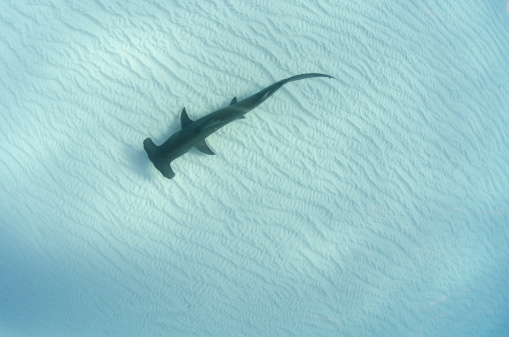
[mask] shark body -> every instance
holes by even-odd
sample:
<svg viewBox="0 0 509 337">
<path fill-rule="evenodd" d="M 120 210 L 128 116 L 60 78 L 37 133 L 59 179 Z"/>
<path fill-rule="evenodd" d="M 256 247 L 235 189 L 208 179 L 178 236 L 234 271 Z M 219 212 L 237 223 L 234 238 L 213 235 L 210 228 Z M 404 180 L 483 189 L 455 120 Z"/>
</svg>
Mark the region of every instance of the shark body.
<svg viewBox="0 0 509 337">
<path fill-rule="evenodd" d="M 282 80 L 271 85 L 251 96 L 243 100 L 237 102 L 236 96 L 231 100 L 230 105 L 209 114 L 193 122 L 188 116 L 185 107 L 181 113 L 181 125 L 182 129 L 171 136 L 161 146 L 156 146 L 150 138 L 144 140 L 144 148 L 147 153 L 149 158 L 154 165 L 162 174 L 165 178 L 172 179 L 175 175 L 170 165 L 172 161 L 186 153 L 194 147 L 200 151 L 209 155 L 215 154 L 208 146 L 205 141 L 205 138 L 224 126 L 235 120 L 244 118 L 244 115 L 262 103 L 271 96 L 286 83 L 303 79 L 317 77 L 323 77 L 334 78 L 331 76 L 318 73 L 308 73 L 295 76 Z"/>
</svg>

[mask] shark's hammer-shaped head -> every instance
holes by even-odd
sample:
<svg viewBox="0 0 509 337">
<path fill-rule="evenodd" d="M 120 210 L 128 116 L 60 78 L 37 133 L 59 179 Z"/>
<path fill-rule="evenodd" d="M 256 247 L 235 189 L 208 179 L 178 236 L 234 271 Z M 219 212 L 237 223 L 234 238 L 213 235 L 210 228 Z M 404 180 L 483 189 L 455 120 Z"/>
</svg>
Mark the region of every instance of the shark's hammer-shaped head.
<svg viewBox="0 0 509 337">
<path fill-rule="evenodd" d="M 171 179 L 176 175 L 171 168 L 170 164 L 172 160 L 171 158 L 168 158 L 161 155 L 159 149 L 150 138 L 146 138 L 143 143 L 145 151 L 147 152 L 149 158 L 153 164 L 161 173 L 165 178 Z"/>
</svg>

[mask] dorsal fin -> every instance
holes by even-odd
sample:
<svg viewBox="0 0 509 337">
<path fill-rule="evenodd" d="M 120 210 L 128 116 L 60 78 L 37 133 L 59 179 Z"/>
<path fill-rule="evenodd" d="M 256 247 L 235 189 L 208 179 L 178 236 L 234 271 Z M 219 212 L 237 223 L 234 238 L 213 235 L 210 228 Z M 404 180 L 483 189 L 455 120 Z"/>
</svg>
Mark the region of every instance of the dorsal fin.
<svg viewBox="0 0 509 337">
<path fill-rule="evenodd" d="M 193 122 L 188 116 L 186 111 L 185 107 L 184 107 L 181 113 L 181 126 L 183 130 L 186 126 L 187 126 Z"/>
<path fill-rule="evenodd" d="M 230 105 L 236 104 L 237 102 L 237 101 L 236 97 L 235 97 L 231 100 Z"/>
<path fill-rule="evenodd" d="M 203 153 L 210 155 L 215 155 L 215 154 L 208 146 L 205 141 L 205 139 L 204 139 L 196 144 L 195 145 L 196 148 Z"/>
</svg>

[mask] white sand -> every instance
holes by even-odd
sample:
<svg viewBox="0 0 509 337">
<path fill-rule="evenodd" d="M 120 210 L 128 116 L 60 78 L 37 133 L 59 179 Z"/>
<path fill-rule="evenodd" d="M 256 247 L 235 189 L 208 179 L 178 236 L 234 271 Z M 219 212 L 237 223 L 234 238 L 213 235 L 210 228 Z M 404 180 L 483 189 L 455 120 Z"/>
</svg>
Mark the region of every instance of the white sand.
<svg viewBox="0 0 509 337">
<path fill-rule="evenodd" d="M 509 126 L 509 17 L 503 1 L 452 2 L 438 6 L 436 1 L 326 1 L 293 3 L 280 1 L 30 1 L 0 1 L 0 332 L 0 336 L 474 336 L 509 336 Z M 206 156 L 195 150 L 174 161 L 175 179 L 167 180 L 150 164 L 141 143 L 149 135 L 158 145 L 180 128 L 180 110 L 185 106 L 191 118 L 198 118 L 228 104 L 233 96 L 243 99 L 277 80 L 305 72 L 324 72 L 337 79 L 311 79 L 288 84 L 258 108 L 207 139 L 217 156 Z"/>
</svg>

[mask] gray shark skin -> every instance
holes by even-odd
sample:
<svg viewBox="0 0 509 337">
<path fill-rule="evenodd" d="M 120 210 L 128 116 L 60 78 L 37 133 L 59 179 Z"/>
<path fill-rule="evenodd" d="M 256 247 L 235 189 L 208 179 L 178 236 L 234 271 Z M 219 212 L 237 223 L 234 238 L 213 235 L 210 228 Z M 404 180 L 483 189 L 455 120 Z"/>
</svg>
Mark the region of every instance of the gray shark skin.
<svg viewBox="0 0 509 337">
<path fill-rule="evenodd" d="M 215 155 L 205 142 L 205 138 L 219 129 L 233 121 L 243 118 L 245 114 L 253 109 L 262 103 L 271 96 L 286 83 L 303 79 L 317 77 L 321 77 L 334 78 L 326 74 L 314 73 L 308 73 L 291 77 L 280 81 L 273 84 L 253 95 L 243 100 L 237 102 L 236 97 L 233 98 L 229 106 L 218 110 L 207 115 L 193 122 L 188 116 L 185 107 L 182 111 L 181 116 L 181 125 L 182 129 L 171 136 L 161 146 L 156 146 L 150 138 L 145 139 L 143 143 L 149 158 L 154 165 L 162 174 L 165 178 L 172 179 L 175 175 L 170 165 L 172 161 L 186 153 L 193 147 L 206 154 Z"/>
</svg>

